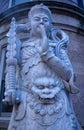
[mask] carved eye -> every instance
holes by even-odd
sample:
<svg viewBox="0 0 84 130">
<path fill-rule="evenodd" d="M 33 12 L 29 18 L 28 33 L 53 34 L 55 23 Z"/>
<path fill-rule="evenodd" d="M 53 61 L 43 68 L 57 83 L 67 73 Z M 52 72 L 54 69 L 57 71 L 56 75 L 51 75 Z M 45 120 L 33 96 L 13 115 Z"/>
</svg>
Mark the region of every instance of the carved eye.
<svg viewBox="0 0 84 130">
<path fill-rule="evenodd" d="M 54 85 L 50 85 L 49 88 L 51 89 L 55 87 Z"/>
<path fill-rule="evenodd" d="M 38 87 L 39 89 L 43 89 L 45 87 L 43 85 L 39 85 Z"/>
<path fill-rule="evenodd" d="M 40 21 L 40 18 L 38 17 L 34 17 L 35 22 L 36 21 Z"/>
<path fill-rule="evenodd" d="M 44 22 L 48 22 L 48 18 L 44 17 L 43 20 Z"/>
</svg>

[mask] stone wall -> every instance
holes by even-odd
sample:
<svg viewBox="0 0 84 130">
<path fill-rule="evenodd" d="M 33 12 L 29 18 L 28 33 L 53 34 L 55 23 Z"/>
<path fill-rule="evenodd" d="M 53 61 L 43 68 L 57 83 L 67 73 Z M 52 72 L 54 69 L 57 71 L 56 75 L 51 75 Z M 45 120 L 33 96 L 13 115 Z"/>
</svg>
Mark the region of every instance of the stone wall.
<svg viewBox="0 0 84 130">
<path fill-rule="evenodd" d="M 84 114 L 84 108 L 83 110 L 84 106 L 84 79 L 83 81 L 84 77 L 84 47 L 83 40 L 84 42 L 84 37 L 83 35 L 79 35 L 79 34 L 73 32 L 69 32 L 69 35 L 71 39 L 71 43 L 69 49 L 69 56 L 71 60 L 74 70 L 74 71 L 76 75 L 76 83 L 75 83 L 78 88 L 80 89 L 80 93 L 76 95 L 72 95 L 72 99 L 73 101 L 74 107 L 76 114 L 77 118 L 78 116 L 79 121 L 83 127 L 84 125 L 84 117 L 83 112 Z"/>
</svg>

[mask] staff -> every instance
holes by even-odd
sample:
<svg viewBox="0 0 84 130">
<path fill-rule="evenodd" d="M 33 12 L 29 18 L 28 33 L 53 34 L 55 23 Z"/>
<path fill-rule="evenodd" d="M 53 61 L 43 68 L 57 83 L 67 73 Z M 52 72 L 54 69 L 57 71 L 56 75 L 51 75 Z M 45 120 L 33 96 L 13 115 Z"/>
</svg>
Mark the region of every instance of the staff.
<svg viewBox="0 0 84 130">
<path fill-rule="evenodd" d="M 15 18 L 12 18 L 12 19 L 9 32 L 7 34 L 8 40 L 7 51 L 6 58 L 7 56 L 6 62 L 7 68 L 5 69 L 7 69 L 5 81 L 5 89 L 6 87 L 5 94 L 5 99 L 3 99 L 3 101 L 6 105 L 7 104 L 13 105 L 19 103 L 19 98 L 17 97 L 16 82 L 16 71 L 17 61 L 16 54 L 17 56 L 16 47 L 16 27 Z"/>
</svg>

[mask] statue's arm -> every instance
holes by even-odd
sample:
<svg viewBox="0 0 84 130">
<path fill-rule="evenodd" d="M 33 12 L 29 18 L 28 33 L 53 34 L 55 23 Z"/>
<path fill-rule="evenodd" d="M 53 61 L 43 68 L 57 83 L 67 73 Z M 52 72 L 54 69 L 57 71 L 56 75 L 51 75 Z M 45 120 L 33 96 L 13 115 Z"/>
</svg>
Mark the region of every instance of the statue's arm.
<svg viewBox="0 0 84 130">
<path fill-rule="evenodd" d="M 46 62 L 47 65 L 55 72 L 56 72 L 56 74 L 64 80 L 69 81 L 71 77 L 71 69 L 68 67 L 67 67 L 65 62 L 55 55 L 52 51 L 49 50 L 43 53 L 42 54 L 41 56 L 44 62 Z"/>
<path fill-rule="evenodd" d="M 71 63 L 70 63 L 69 59 L 65 50 L 61 49 L 60 52 L 61 53 L 60 58 L 55 55 L 52 51 L 49 51 L 49 50 L 43 53 L 42 54 L 41 56 L 43 61 L 49 66 L 52 70 L 53 71 L 60 77 L 61 77 L 64 83 L 65 88 L 70 92 L 73 93 L 78 93 L 79 91 L 79 90 L 74 84 L 74 75 Z"/>
<path fill-rule="evenodd" d="M 65 63 L 68 69 L 69 68 L 71 71 L 71 77 L 67 85 L 67 82 L 64 81 L 65 86 L 69 92 L 74 93 L 79 93 L 79 89 L 75 86 L 74 81 L 76 80 L 75 76 L 72 65 L 66 52 L 66 48 L 61 48 L 60 53 L 61 58 Z"/>
<path fill-rule="evenodd" d="M 71 73 L 71 77 L 73 75 L 74 76 L 73 68 L 69 58 L 66 51 L 67 51 L 66 48 L 61 48 L 60 51 L 60 59 L 65 63 L 66 67 L 70 69 Z"/>
<path fill-rule="evenodd" d="M 41 29 L 41 33 L 42 37 L 41 42 L 41 49 L 42 47 L 41 53 L 41 57 L 44 62 L 55 72 L 58 76 L 67 81 L 69 81 L 71 76 L 71 71 L 66 65 L 60 58 L 61 57 L 56 56 L 54 52 L 51 50 L 50 51 L 51 47 L 49 45 L 49 41 L 46 34 L 45 27 L 41 25 L 40 27 Z"/>
</svg>

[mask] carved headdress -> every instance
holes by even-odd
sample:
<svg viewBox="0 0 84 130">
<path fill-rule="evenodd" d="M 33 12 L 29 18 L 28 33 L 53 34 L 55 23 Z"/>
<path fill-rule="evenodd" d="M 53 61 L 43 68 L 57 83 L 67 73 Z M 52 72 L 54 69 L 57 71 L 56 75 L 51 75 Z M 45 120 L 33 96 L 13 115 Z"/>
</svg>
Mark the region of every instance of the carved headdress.
<svg viewBox="0 0 84 130">
<path fill-rule="evenodd" d="M 40 13 L 38 12 L 44 13 L 48 16 L 51 21 L 51 12 L 48 7 L 42 4 L 38 4 L 40 5 L 36 5 L 31 8 L 28 15 L 29 17 L 30 18 L 31 18 L 33 14 Z"/>
</svg>

